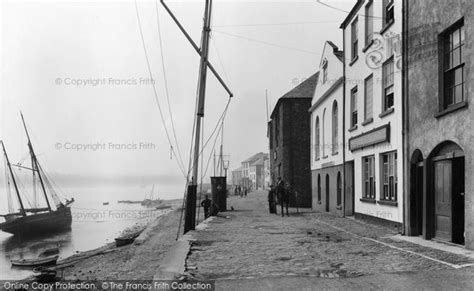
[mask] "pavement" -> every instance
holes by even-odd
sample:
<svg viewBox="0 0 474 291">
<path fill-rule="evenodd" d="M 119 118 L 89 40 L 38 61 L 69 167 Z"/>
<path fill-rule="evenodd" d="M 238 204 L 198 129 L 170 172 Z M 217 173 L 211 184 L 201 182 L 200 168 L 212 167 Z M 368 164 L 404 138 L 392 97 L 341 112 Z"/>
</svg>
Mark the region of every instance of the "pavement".
<svg viewBox="0 0 474 291">
<path fill-rule="evenodd" d="M 256 191 L 243 198 L 235 196 L 229 197 L 227 202 L 228 208 L 232 207 L 236 210 L 219 213 L 220 215 L 207 220 L 194 231 L 189 232 L 187 241 L 190 245 L 185 260 L 185 273 L 190 279 L 203 280 L 215 280 L 217 290 L 277 290 L 364 289 L 453 289 L 474 290 L 474 253 L 460 247 L 432 242 L 423 243 L 419 240 L 402 236 L 392 229 L 364 223 L 354 219 L 337 217 L 327 213 L 317 213 L 307 209 L 290 209 L 290 217 L 268 213 L 267 191 Z"/>
</svg>

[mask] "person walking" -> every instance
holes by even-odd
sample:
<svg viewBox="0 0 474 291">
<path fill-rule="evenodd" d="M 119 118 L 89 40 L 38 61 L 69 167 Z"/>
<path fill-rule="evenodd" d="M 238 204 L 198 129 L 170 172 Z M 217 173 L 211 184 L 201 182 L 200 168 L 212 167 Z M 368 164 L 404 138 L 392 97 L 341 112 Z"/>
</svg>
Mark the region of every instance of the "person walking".
<svg viewBox="0 0 474 291">
<path fill-rule="evenodd" d="M 210 215 L 210 209 L 212 204 L 212 200 L 209 199 L 209 195 L 205 195 L 205 199 L 201 202 L 201 205 L 204 209 L 204 214 L 206 220 Z"/>
</svg>

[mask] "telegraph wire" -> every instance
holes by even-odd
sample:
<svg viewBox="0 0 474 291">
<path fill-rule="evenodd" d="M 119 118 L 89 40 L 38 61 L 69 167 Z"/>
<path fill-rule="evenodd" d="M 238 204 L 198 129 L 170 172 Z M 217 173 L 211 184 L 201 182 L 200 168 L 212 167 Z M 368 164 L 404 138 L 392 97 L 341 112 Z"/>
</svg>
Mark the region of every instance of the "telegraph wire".
<svg viewBox="0 0 474 291">
<path fill-rule="evenodd" d="M 230 36 L 237 38 L 243 39 L 248 41 L 253 42 L 264 44 L 284 49 L 297 51 L 308 54 L 317 55 L 321 55 L 315 52 L 301 49 L 292 47 L 284 46 L 273 43 L 260 40 L 247 37 L 239 35 L 229 33 L 217 30 L 214 30 L 214 32 Z"/>
<path fill-rule="evenodd" d="M 215 25 L 212 27 L 217 27 L 221 28 L 228 27 L 252 27 L 271 26 L 275 26 L 296 25 L 304 25 L 317 24 L 336 23 L 340 23 L 340 21 L 308 21 L 304 22 L 290 22 L 272 23 L 268 23 L 240 24 L 229 24 Z"/>
<path fill-rule="evenodd" d="M 342 9 L 336 7 L 323 2 L 320 0 L 316 0 L 317 3 L 337 11 L 342 12 L 348 14 L 350 14 L 350 11 L 349 11 Z M 372 15 L 371 16 L 360 14 L 356 14 L 363 17 L 368 17 L 376 19 L 382 19 L 384 18 Z"/>
<path fill-rule="evenodd" d="M 169 144 L 174 155 L 177 160 L 178 165 L 181 171 L 185 178 L 187 177 L 184 167 L 180 162 L 172 145 L 173 145 L 168 131 L 162 110 L 161 105 L 159 101 L 157 91 L 154 82 L 152 82 L 152 86 L 156 103 L 158 107 L 163 127 L 165 131 Z M 149 74 L 151 79 L 154 80 L 149 60 L 148 53 L 146 47 L 142 28 L 141 19 L 139 13 L 138 7 L 137 0 L 134 1 L 139 30 L 142 44 L 146 61 Z"/>
</svg>

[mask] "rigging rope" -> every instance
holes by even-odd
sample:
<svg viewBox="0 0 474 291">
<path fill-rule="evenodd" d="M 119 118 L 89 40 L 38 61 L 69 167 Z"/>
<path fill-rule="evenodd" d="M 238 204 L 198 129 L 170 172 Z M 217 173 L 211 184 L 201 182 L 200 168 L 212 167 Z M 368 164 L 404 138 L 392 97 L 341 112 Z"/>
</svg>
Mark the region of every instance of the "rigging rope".
<svg viewBox="0 0 474 291">
<path fill-rule="evenodd" d="M 161 60 L 163 75 L 164 84 L 166 95 L 168 107 L 168 112 L 169 112 L 174 139 L 176 144 L 179 158 L 181 163 L 184 169 L 184 163 L 182 157 L 181 152 L 177 138 L 174 122 L 173 114 L 172 113 L 168 86 L 167 77 L 164 58 L 163 47 L 162 41 L 161 30 L 159 18 L 158 2 L 156 1 L 155 0 L 155 5 L 157 24 L 158 30 L 159 44 L 160 48 Z"/>
<path fill-rule="evenodd" d="M 183 161 L 179 159 L 173 147 L 173 144 L 170 137 L 161 106 L 155 84 L 152 81 L 152 86 L 155 99 L 156 103 L 158 107 L 163 127 L 165 131 L 167 139 L 173 153 L 177 160 L 178 166 L 186 179 L 186 174 Z M 146 48 L 142 27 L 140 15 L 139 13 L 137 1 L 134 1 L 135 5 L 136 15 L 138 23 L 139 29 L 142 45 L 144 52 L 147 65 L 148 72 L 151 80 L 154 80 L 148 55 L 148 52 Z"/>
<path fill-rule="evenodd" d="M 11 192 L 10 175 L 7 169 L 8 166 L 6 160 L 4 160 L 5 168 L 4 166 L 5 172 L 5 178 L 7 193 L 8 212 L 10 213 L 14 212 L 13 205 L 13 201 L 11 196 Z"/>
</svg>

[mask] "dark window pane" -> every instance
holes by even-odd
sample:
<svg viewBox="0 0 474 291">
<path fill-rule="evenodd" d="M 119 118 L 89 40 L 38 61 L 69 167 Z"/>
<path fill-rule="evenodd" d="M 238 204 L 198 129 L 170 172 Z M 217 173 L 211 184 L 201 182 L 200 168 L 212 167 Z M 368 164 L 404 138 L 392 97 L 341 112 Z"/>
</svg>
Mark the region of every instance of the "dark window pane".
<svg viewBox="0 0 474 291">
<path fill-rule="evenodd" d="M 446 90 L 445 101 L 445 105 L 447 106 L 453 104 L 454 94 L 454 88 L 452 87 L 448 87 Z"/>
</svg>

